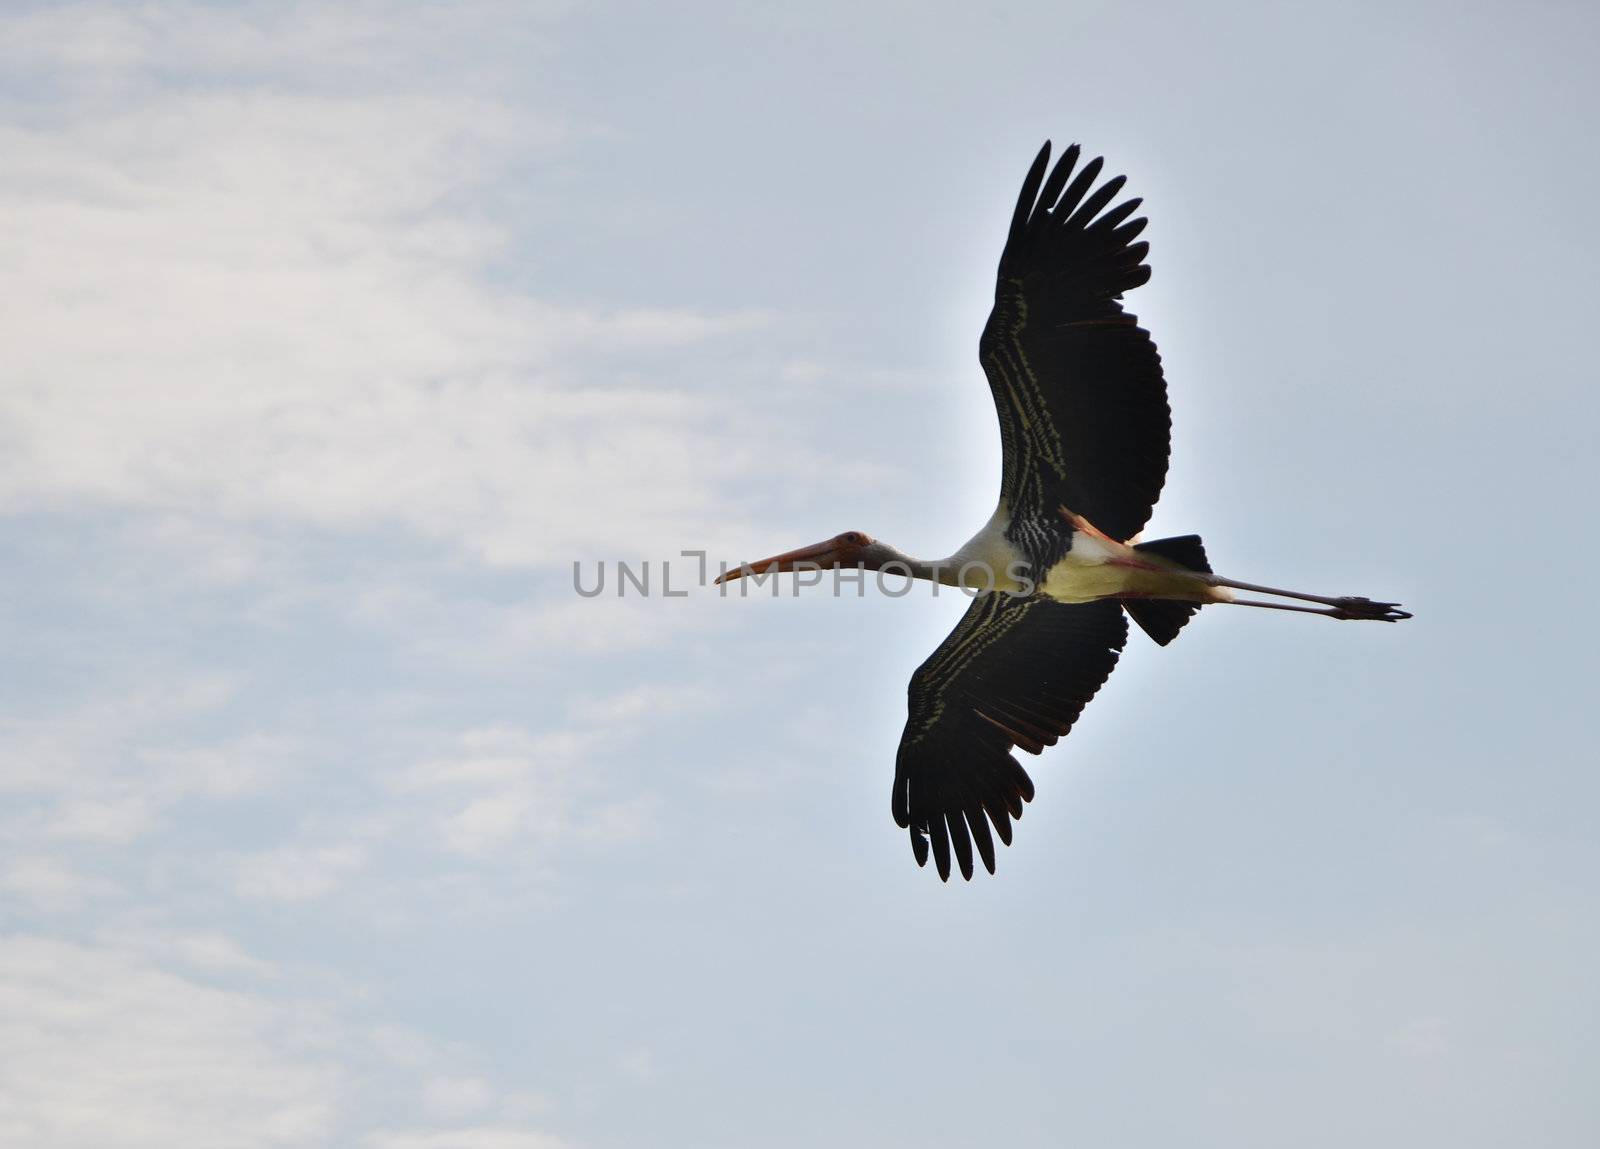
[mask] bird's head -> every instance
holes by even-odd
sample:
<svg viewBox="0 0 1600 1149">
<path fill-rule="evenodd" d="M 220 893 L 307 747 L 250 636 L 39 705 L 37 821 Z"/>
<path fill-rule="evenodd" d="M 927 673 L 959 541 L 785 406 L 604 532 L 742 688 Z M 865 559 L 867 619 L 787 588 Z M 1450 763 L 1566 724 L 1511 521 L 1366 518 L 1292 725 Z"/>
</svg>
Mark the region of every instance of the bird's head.
<svg viewBox="0 0 1600 1149">
<path fill-rule="evenodd" d="M 841 568 L 881 569 L 886 562 L 905 558 L 898 551 L 860 531 L 847 531 L 822 542 L 783 553 L 755 562 L 741 563 L 739 567 L 730 569 L 716 579 L 716 583 L 724 583 L 748 574 L 761 575 L 774 572 L 801 571 Z"/>
</svg>

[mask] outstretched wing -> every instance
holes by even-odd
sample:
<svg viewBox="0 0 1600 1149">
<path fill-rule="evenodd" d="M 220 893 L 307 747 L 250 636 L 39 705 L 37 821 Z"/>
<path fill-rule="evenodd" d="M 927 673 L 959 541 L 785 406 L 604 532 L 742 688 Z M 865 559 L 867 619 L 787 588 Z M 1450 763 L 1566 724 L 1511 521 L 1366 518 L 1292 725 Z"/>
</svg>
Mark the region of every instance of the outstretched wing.
<svg viewBox="0 0 1600 1149">
<path fill-rule="evenodd" d="M 1003 450 L 1002 496 L 1018 526 L 1053 518 L 1063 504 L 1118 540 L 1130 539 L 1144 527 L 1164 483 L 1170 447 L 1170 415 L 1159 356 L 1150 336 L 1118 302 L 1123 293 L 1148 281 L 1147 242 L 1134 242 L 1147 223 L 1143 217 L 1124 223 L 1142 201 L 1134 198 L 1104 211 L 1125 182 L 1119 175 L 1090 193 L 1103 164 L 1097 157 L 1072 176 L 1080 153 L 1076 144 L 1066 150 L 1045 180 L 1051 146 L 1047 141 L 1024 181 L 999 267 L 995 303 L 980 342 L 980 357 L 998 408 Z"/>
<path fill-rule="evenodd" d="M 1011 824 L 1035 793 L 1030 777 L 1009 752 L 1014 745 L 1035 754 L 1065 735 L 1114 667 L 1128 635 L 1122 609 L 1113 599 L 1076 604 L 990 592 L 978 595 L 955 629 L 914 674 L 909 687 L 909 716 L 897 756 L 892 808 L 896 823 L 908 829 L 918 865 L 925 865 L 931 847 L 941 879 L 948 880 L 952 851 L 964 878 L 972 878 L 974 846 L 990 874 L 996 866 L 990 822 L 1003 843 L 1011 843 Z"/>
</svg>

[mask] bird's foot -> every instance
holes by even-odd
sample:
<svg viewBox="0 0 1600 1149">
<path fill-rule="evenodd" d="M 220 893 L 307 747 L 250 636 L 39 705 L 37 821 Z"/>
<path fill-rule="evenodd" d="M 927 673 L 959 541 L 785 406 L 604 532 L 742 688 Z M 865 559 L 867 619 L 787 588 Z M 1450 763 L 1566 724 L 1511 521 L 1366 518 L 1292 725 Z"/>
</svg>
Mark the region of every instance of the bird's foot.
<svg viewBox="0 0 1600 1149">
<path fill-rule="evenodd" d="M 1397 603 L 1378 602 L 1359 596 L 1347 596 L 1332 600 L 1332 609 L 1323 612 L 1334 618 L 1350 620 L 1370 620 L 1394 622 L 1413 617 L 1411 613 L 1400 609 Z"/>
</svg>

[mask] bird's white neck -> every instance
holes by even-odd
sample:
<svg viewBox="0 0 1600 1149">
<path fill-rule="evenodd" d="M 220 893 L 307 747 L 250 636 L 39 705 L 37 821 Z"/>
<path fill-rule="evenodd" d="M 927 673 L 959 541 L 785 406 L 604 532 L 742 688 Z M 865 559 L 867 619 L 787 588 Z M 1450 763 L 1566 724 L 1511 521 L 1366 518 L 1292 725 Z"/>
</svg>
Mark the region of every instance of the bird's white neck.
<svg viewBox="0 0 1600 1149">
<path fill-rule="evenodd" d="M 1019 567 L 1026 568 L 1026 559 L 1022 552 L 1005 537 L 1005 528 L 1010 518 L 1003 502 L 974 536 L 948 557 L 938 560 L 921 560 L 890 548 L 894 554 L 893 565 L 885 564 L 885 569 L 900 570 L 902 565 L 915 578 L 925 579 L 942 585 L 977 590 L 995 589 L 1014 592 L 1027 589 L 1019 577 Z"/>
</svg>

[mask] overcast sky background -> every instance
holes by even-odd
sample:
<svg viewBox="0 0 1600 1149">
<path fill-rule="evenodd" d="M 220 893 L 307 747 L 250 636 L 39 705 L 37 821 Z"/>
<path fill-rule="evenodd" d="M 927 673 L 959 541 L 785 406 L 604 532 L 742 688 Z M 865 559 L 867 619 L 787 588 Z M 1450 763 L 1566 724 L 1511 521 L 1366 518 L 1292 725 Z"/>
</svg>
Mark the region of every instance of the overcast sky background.
<svg viewBox="0 0 1600 1149">
<path fill-rule="evenodd" d="M 1600 846 L 1595 838 L 1596 490 L 1597 14 L 1582 4 L 973 4 L 8 4 L 0 30 L 0 1142 L 59 1147 L 490 1149 L 1061 1146 L 1586 1146 L 1600 1142 Z M 995 876 L 942 887 L 889 820 L 889 787 L 908 677 L 966 606 L 958 595 L 577 597 L 572 562 L 664 560 L 689 547 L 735 561 L 859 528 L 928 556 L 947 554 L 987 517 L 998 485 L 998 431 L 974 353 L 1016 187 L 1045 137 L 1103 154 L 1146 202 L 1155 278 L 1128 301 L 1161 344 L 1175 415 L 1173 470 L 1152 531 L 1203 533 L 1216 566 L 1237 578 L 1402 600 L 1418 617 L 1393 628 L 1216 608 L 1163 651 L 1139 635 L 1070 740 L 1029 765 L 1039 790 Z"/>
</svg>

